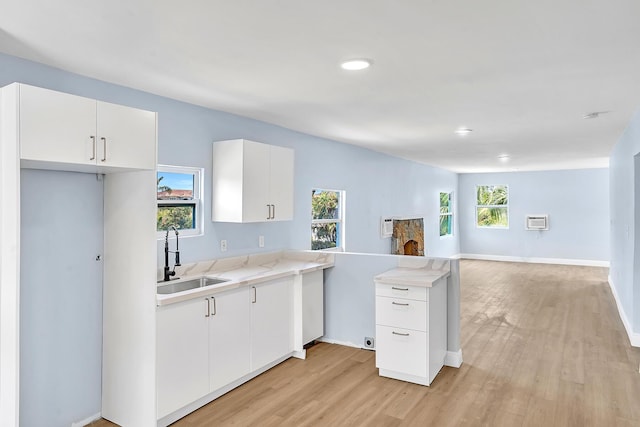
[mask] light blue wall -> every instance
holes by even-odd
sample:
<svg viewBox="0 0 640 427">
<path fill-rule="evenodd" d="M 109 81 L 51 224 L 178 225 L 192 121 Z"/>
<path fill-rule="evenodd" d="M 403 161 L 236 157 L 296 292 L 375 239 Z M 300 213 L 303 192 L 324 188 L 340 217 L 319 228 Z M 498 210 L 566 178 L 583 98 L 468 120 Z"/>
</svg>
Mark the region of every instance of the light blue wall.
<svg viewBox="0 0 640 427">
<path fill-rule="evenodd" d="M 640 174 L 639 163 L 636 156 L 640 153 L 640 110 L 634 116 L 623 134 L 611 152 L 610 161 L 611 247 L 611 254 L 610 277 L 624 311 L 623 316 L 634 333 L 640 333 L 640 262 L 636 249 L 636 242 L 640 242 L 640 218 L 638 218 L 638 210 L 640 186 Z"/>
<path fill-rule="evenodd" d="M 102 309 L 102 262 L 95 259 L 103 247 L 103 184 L 94 175 L 65 172 L 22 170 L 21 175 L 21 292 L 20 369 L 20 425 L 32 427 L 68 427 L 72 422 L 86 419 L 101 412 Z"/>
<path fill-rule="evenodd" d="M 587 169 L 538 172 L 522 172 L 479 174 L 462 174 L 459 178 L 459 206 L 460 246 L 462 254 L 473 254 L 527 258 L 547 258 L 571 260 L 609 261 L 609 169 Z M 488 185 L 505 184 L 509 186 L 509 229 L 495 229 L 477 228 L 475 224 L 475 197 L 476 185 Z M 550 227 L 548 231 L 525 231 L 525 218 L 526 214 L 549 214 Z"/>
</svg>

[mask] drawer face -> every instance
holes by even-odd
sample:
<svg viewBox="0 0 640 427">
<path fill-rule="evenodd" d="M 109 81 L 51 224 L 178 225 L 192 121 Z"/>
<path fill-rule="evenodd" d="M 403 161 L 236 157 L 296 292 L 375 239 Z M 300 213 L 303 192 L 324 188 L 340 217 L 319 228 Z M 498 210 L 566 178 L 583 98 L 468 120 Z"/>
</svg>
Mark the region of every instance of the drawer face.
<svg viewBox="0 0 640 427">
<path fill-rule="evenodd" d="M 376 367 L 404 373 L 421 377 L 427 377 L 427 368 L 429 364 L 428 358 L 427 337 L 427 333 L 378 325 L 376 327 Z"/>
<path fill-rule="evenodd" d="M 412 299 L 416 300 L 427 301 L 428 290 L 426 287 L 422 287 L 398 285 L 393 285 L 376 283 L 376 295 L 381 296 Z"/>
<path fill-rule="evenodd" d="M 427 332 L 427 302 L 408 299 L 376 296 L 376 324 L 413 330 Z"/>
</svg>

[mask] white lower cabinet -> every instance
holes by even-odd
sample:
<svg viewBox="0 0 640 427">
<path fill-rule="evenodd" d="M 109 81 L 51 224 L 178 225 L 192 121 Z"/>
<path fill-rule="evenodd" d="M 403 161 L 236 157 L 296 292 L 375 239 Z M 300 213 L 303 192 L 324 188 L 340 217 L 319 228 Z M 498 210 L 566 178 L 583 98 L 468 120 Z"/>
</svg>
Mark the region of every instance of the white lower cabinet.
<svg viewBox="0 0 640 427">
<path fill-rule="evenodd" d="M 293 349 L 293 330 L 292 326 L 293 310 L 292 279 L 282 279 L 262 283 L 252 287 L 251 322 L 251 371 L 256 370 L 290 353 Z"/>
<path fill-rule="evenodd" d="M 250 373 L 251 369 L 250 359 L 251 351 L 250 331 L 251 323 L 250 289 L 246 287 L 214 295 L 209 298 L 211 314 L 209 320 L 209 357 L 210 391 L 215 391 Z"/>
<path fill-rule="evenodd" d="M 157 416 L 161 418 L 186 405 L 200 398 L 209 392 L 209 347 L 208 343 L 209 323 L 206 315 L 208 311 L 208 302 L 204 297 L 157 308 Z"/>
<path fill-rule="evenodd" d="M 447 345 L 447 304 L 446 279 L 440 279 L 431 287 L 422 287 L 382 284 L 376 283 L 376 365 L 379 375 L 429 386 L 444 364 Z"/>
<path fill-rule="evenodd" d="M 157 417 L 161 419 L 186 406 L 243 378 L 292 353 L 293 345 L 293 278 L 268 281 L 254 286 L 238 288 L 159 307 L 157 313 Z"/>
</svg>

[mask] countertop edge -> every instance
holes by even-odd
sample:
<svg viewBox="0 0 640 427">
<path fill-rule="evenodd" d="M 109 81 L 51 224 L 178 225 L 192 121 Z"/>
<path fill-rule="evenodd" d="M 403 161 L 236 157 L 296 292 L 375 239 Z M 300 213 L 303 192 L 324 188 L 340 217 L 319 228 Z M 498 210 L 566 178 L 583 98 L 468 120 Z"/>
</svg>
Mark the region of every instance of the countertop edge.
<svg viewBox="0 0 640 427">
<path fill-rule="evenodd" d="M 213 295 L 223 292 L 272 280 L 275 280 L 286 277 L 300 275 L 333 267 L 334 263 L 317 263 L 301 262 L 304 266 L 301 268 L 292 268 L 288 270 L 262 273 L 258 276 L 239 280 L 230 280 L 224 283 L 204 288 L 200 288 L 166 295 L 156 294 L 156 307 L 162 307 L 181 302 L 201 297 Z M 181 280 L 186 280 L 198 278 L 206 276 L 221 278 L 225 279 L 225 272 L 210 272 L 198 275 L 182 277 Z"/>
</svg>

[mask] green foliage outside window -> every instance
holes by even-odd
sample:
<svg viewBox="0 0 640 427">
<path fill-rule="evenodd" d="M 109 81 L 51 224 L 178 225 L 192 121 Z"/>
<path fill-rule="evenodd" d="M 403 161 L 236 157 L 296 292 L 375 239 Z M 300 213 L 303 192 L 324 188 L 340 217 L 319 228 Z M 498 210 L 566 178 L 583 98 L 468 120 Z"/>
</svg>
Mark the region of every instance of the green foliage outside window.
<svg viewBox="0 0 640 427">
<path fill-rule="evenodd" d="M 193 200 L 193 186 L 188 189 L 176 190 L 163 183 L 164 176 L 162 176 L 158 172 L 157 185 L 158 200 L 157 217 L 157 231 L 164 231 L 173 226 L 181 230 L 196 228 L 196 219 L 195 215 L 196 203 L 181 203 L 171 202 L 171 200 Z"/>
<path fill-rule="evenodd" d="M 439 221 L 440 229 L 440 236 L 446 236 L 452 234 L 452 218 L 451 193 L 440 193 L 440 223 Z"/>
<path fill-rule="evenodd" d="M 311 246 L 312 250 L 316 250 L 334 248 L 337 246 L 339 240 L 340 226 L 340 193 L 335 191 L 319 190 L 314 189 L 312 192 L 312 207 Z"/>
<path fill-rule="evenodd" d="M 509 224 L 508 221 L 508 190 L 506 185 L 497 185 L 495 186 L 477 186 L 476 214 L 477 224 L 480 227 L 496 227 L 507 228 Z"/>
</svg>

